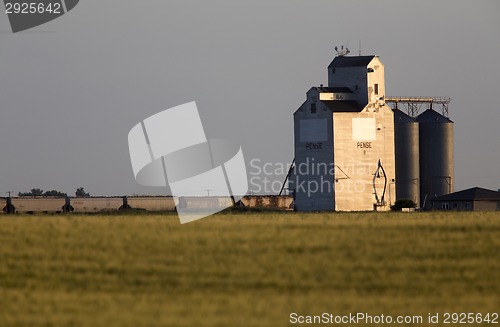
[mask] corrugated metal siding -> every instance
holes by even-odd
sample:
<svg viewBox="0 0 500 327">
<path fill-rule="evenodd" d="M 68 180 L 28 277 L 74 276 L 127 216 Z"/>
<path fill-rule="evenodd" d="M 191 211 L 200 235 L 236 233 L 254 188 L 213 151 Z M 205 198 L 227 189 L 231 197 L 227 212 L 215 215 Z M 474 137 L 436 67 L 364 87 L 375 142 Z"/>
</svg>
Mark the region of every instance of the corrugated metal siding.
<svg viewBox="0 0 500 327">
<path fill-rule="evenodd" d="M 432 110 L 427 110 L 416 118 L 419 123 L 420 172 L 420 194 L 421 206 L 430 207 L 430 199 L 434 197 L 454 192 L 454 126 L 453 122 L 440 114 Z"/>
<path fill-rule="evenodd" d="M 420 159 L 419 152 L 419 124 L 416 120 L 397 109 L 394 109 L 394 119 L 395 125 L 394 129 L 395 135 L 396 180 L 396 199 L 412 199 L 418 206 L 420 203 L 420 180 L 419 163 Z"/>
<path fill-rule="evenodd" d="M 128 197 L 128 203 L 132 209 L 142 209 L 154 211 L 170 211 L 175 209 L 175 203 L 173 197 Z"/>
<path fill-rule="evenodd" d="M 18 198 L 12 198 L 12 203 L 15 207 L 17 212 L 62 212 L 65 202 L 65 198 L 54 198 L 32 197 L 28 197 L 24 198 L 20 197 Z"/>
</svg>

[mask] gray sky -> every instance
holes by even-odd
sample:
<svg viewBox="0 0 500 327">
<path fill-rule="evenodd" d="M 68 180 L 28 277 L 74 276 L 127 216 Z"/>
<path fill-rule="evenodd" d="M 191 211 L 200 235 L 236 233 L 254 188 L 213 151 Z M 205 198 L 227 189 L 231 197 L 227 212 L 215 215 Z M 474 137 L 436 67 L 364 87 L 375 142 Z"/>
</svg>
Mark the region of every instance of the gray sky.
<svg viewBox="0 0 500 327">
<path fill-rule="evenodd" d="M 0 192 L 12 191 L 16 193 L 36 187 L 46 190 L 55 189 L 72 194 L 80 185 L 93 195 L 161 194 L 161 190 L 137 185 L 134 179 L 128 152 L 127 137 L 129 130 L 141 120 L 165 109 L 193 100 L 197 102 L 207 136 L 230 138 L 242 144 L 247 163 L 254 158 L 273 163 L 288 163 L 293 157 L 293 112 L 301 105 L 310 86 L 327 83 L 327 67 L 334 56 L 334 46 L 349 43 L 353 55 L 358 53 L 358 40 L 362 41 L 363 54 L 378 54 L 385 65 L 387 96 L 451 96 L 450 117 L 455 123 L 455 156 L 456 190 L 477 186 L 500 189 L 500 112 L 498 101 L 500 82 L 500 19 L 500 1 L 292 1 L 177 1 L 83 0 L 72 11 L 60 18 L 31 30 L 15 34 L 11 33 L 6 14 L 0 13 Z"/>
</svg>

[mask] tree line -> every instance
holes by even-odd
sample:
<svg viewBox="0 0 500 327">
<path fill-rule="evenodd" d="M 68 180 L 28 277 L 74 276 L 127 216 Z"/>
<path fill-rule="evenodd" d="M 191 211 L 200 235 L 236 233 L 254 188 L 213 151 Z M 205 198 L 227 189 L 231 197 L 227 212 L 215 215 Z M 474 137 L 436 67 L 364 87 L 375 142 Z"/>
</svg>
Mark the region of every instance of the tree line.
<svg viewBox="0 0 500 327">
<path fill-rule="evenodd" d="M 64 197 L 68 197 L 67 193 L 61 192 L 56 190 L 44 191 L 41 189 L 37 188 L 33 188 L 28 192 L 20 192 L 19 191 L 18 196 L 47 196 Z M 90 197 L 90 194 L 86 192 L 85 191 L 83 187 L 78 187 L 75 193 L 76 198 L 77 197 Z"/>
</svg>

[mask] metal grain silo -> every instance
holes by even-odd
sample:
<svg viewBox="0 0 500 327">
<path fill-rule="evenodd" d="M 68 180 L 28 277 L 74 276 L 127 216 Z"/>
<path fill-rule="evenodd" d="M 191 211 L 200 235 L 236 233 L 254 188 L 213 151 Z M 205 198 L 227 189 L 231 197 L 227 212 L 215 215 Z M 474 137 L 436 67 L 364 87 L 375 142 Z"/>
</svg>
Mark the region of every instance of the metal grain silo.
<svg viewBox="0 0 500 327">
<path fill-rule="evenodd" d="M 396 176 L 396 199 L 410 199 L 420 206 L 419 155 L 419 124 L 416 119 L 409 116 L 398 109 L 393 109 L 394 115 L 395 150 Z"/>
<path fill-rule="evenodd" d="M 420 192 L 421 206 L 425 208 L 430 208 L 430 199 L 436 196 L 447 194 L 453 192 L 454 178 L 454 123 L 448 118 L 431 109 L 424 112 L 416 118 L 419 123 L 420 171 Z"/>
</svg>

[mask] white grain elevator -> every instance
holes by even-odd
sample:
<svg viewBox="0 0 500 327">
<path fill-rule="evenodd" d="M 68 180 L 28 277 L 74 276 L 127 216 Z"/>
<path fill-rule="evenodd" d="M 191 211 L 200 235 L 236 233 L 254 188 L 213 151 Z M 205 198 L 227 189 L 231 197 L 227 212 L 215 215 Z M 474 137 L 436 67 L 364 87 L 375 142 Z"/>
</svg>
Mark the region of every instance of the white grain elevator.
<svg viewBox="0 0 500 327">
<path fill-rule="evenodd" d="M 300 211 L 320 211 L 324 210 L 355 211 L 389 210 L 396 198 L 395 179 L 394 115 L 392 110 L 385 102 L 384 66 L 378 56 L 348 56 L 339 53 L 328 67 L 328 86 L 312 87 L 307 93 L 307 99 L 294 114 L 295 167 L 290 176 L 289 187 L 294 196 L 295 210 Z"/>
</svg>

